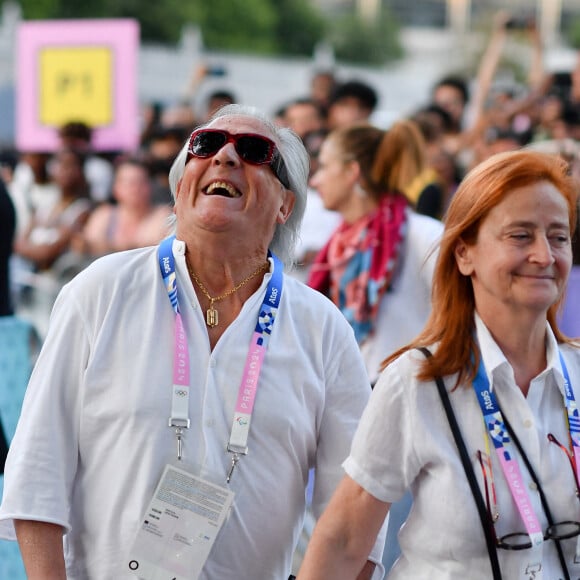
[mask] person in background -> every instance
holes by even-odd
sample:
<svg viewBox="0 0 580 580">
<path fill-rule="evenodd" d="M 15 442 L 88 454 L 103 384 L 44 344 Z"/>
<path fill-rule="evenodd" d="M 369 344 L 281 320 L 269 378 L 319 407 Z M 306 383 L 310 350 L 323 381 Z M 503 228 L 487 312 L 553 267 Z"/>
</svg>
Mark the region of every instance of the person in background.
<svg viewBox="0 0 580 580">
<path fill-rule="evenodd" d="M 338 82 L 334 71 L 327 69 L 320 69 L 313 73 L 310 80 L 310 91 L 309 96 L 314 101 L 326 112 L 330 101 L 331 96 Z"/>
<path fill-rule="evenodd" d="M 6 186 L 11 197 L 17 213 L 17 233 L 21 234 L 27 229 L 30 221 L 37 211 L 47 211 L 58 202 L 60 197 L 60 191 L 49 171 L 49 165 L 52 157 L 50 153 L 44 152 L 26 152 L 21 154 L 11 182 Z"/>
<path fill-rule="evenodd" d="M 313 510 L 318 516 L 341 477 L 341 466 L 371 389 L 351 328 L 330 301 L 282 272 L 290 262 L 306 199 L 308 157 L 300 140 L 292 131 L 276 127 L 256 109 L 233 105 L 220 110 L 209 123 L 192 132 L 171 167 L 170 182 L 175 199 L 175 234 L 157 246 L 115 253 L 96 260 L 63 289 L 53 311 L 51 327 L 33 373 L 6 466 L 3 501 L 0 510 L 0 536 L 18 539 L 29 579 L 124 579 L 148 569 L 168 577 L 232 580 L 242 578 L 287 578 L 304 516 L 309 469 L 314 468 Z M 382 578 L 381 554 L 382 540 L 360 569 L 360 579 Z M 167 546 L 159 537 L 159 525 L 175 529 Z"/>
<path fill-rule="evenodd" d="M 474 167 L 488 158 L 498 153 L 517 150 L 521 148 L 525 143 L 522 139 L 522 135 L 510 129 L 503 129 L 496 127 L 489 127 L 484 134 L 473 146 L 473 156 L 472 165 Z"/>
<path fill-rule="evenodd" d="M 440 219 L 444 216 L 450 200 L 462 177 L 461 173 L 453 155 L 445 147 L 445 133 L 449 130 L 450 116 L 437 105 L 430 105 L 416 111 L 411 118 L 417 125 L 425 141 L 425 151 L 427 167 L 436 172 L 436 182 L 441 189 L 441 197 L 435 196 L 426 196 L 424 200 L 418 200 L 415 211 L 429 215 L 434 215 Z"/>
<path fill-rule="evenodd" d="M 349 126 L 356 123 L 367 122 L 378 104 L 378 96 L 375 89 L 368 84 L 357 80 L 351 80 L 336 85 L 329 99 L 327 111 L 327 123 L 330 130 Z"/>
<path fill-rule="evenodd" d="M 207 96 L 205 100 L 206 105 L 205 110 L 204 120 L 207 121 L 221 108 L 230 104 L 235 104 L 237 100 L 233 92 L 226 89 L 217 89 L 211 91 Z"/>
<path fill-rule="evenodd" d="M 341 217 L 336 213 L 325 209 L 319 195 L 313 188 L 308 187 L 308 200 L 298 242 L 296 246 L 295 266 L 291 273 L 303 282 L 307 279 L 309 269 L 315 256 L 316 256 L 338 224 Z M 280 109 L 280 114 L 277 120 L 278 124 L 289 128 L 295 132 L 302 140 L 310 157 L 310 176 L 316 169 L 320 147 L 327 134 L 325 114 L 321 106 L 311 98 L 298 98 L 289 102 Z"/>
<path fill-rule="evenodd" d="M 394 145 L 394 150 L 387 155 L 393 159 L 392 164 L 401 168 L 391 179 L 391 188 L 403 192 L 417 213 L 438 219 L 442 218 L 446 205 L 446 191 L 443 185 L 443 180 L 435 169 L 430 164 L 429 152 L 426 141 L 418 124 L 410 119 L 406 124 L 406 129 L 410 136 L 399 145 Z"/>
<path fill-rule="evenodd" d="M 164 127 L 160 125 L 150 131 L 147 142 L 142 145 L 143 156 L 149 168 L 153 183 L 153 191 L 152 198 L 154 203 L 165 205 L 172 203 L 172 197 L 170 189 L 168 176 L 172 163 L 179 152 L 182 146 L 183 141 L 188 133 L 183 127 Z"/>
<path fill-rule="evenodd" d="M 332 132 L 322 146 L 319 159 L 319 169 L 312 177 L 311 184 L 320 194 L 324 207 L 340 214 L 342 221 L 313 262 L 307 283 L 327 296 L 336 304 L 354 329 L 371 384 L 376 382 L 382 360 L 411 339 L 420 331 L 429 314 L 431 283 L 435 256 L 430 255 L 443 229 L 439 220 L 415 213 L 403 191 L 403 186 L 411 183 L 415 177 L 415 154 L 422 146 L 421 136 L 415 124 L 407 120 L 396 123 L 387 133 L 369 125 L 357 125 Z M 411 498 L 408 493 L 395 507 L 389 517 L 387 537 L 383 562 L 387 569 L 398 553 L 396 534 L 410 507 Z"/>
<path fill-rule="evenodd" d="M 447 111 L 453 120 L 453 127 L 444 135 L 444 146 L 446 151 L 455 156 L 456 162 L 463 173 L 476 165 L 478 161 L 473 155 L 473 150 L 484 136 L 489 128 L 494 126 L 503 130 L 510 129 L 519 134 L 520 141 L 527 136 L 531 136 L 533 120 L 530 114 L 533 105 L 543 93 L 545 82 L 543 50 L 540 34 L 533 18 L 514 18 L 508 11 L 500 10 L 493 15 L 492 30 L 479 63 L 477 75 L 472 84 L 473 88 L 470 92 L 468 80 L 454 75 L 446 76 L 437 82 L 432 92 L 432 102 Z M 522 96 L 516 97 L 515 87 L 503 88 L 498 87 L 496 76 L 506 47 L 511 47 L 511 37 L 513 33 L 520 36 L 525 32 L 529 45 L 530 62 L 527 74 L 527 85 Z"/>
<path fill-rule="evenodd" d="M 339 213 L 325 208 L 319 193 L 309 185 L 308 190 L 306 210 L 301 224 L 300 235 L 295 249 L 294 269 L 289 273 L 306 283 L 313 261 L 341 222 L 341 217 Z M 324 128 L 306 133 L 302 139 L 310 159 L 310 178 L 318 169 L 318 160 L 321 147 L 329 133 Z"/>
<path fill-rule="evenodd" d="M 556 318 L 572 264 L 571 234 L 575 231 L 578 199 L 577 183 L 568 174 L 568 164 L 559 157 L 533 151 L 520 151 L 497 154 L 470 171 L 455 194 L 448 210 L 435 273 L 431 316 L 420 336 L 389 357 L 357 431 L 349 457 L 345 462 L 345 477 L 315 529 L 298 579 L 302 580 L 351 578 L 364 560 L 391 503 L 411 488 L 415 505 L 399 535 L 402 552 L 389 577 L 393 579 L 424 578 L 452 580 L 502 578 L 579 578 L 577 543 L 580 534 L 579 475 L 575 455 L 580 444 L 576 401 L 580 393 L 580 346 L 560 332 Z M 436 385 L 438 377 L 451 405 L 465 449 L 465 470 Z M 472 473 L 472 490 L 466 480 L 466 470 Z"/>
<path fill-rule="evenodd" d="M 328 135 L 328 130 L 324 128 L 308 132 L 302 137 L 302 140 L 310 158 L 310 177 L 318 170 L 318 161 L 321 147 Z"/>
<path fill-rule="evenodd" d="M 11 288 L 9 272 L 10 259 L 12 252 L 13 239 L 16 231 L 16 212 L 10 197 L 2 179 L 0 179 L 0 317 L 12 316 L 14 312 L 12 303 Z M 1 415 L 0 417 L 0 475 L 4 474 L 4 466 L 8 451 L 8 442 L 5 434 Z M 4 389 L 6 385 L 1 385 L 0 389 Z"/>
<path fill-rule="evenodd" d="M 326 126 L 326 121 L 324 111 L 316 101 L 306 98 L 298 98 L 289 102 L 281 109 L 282 113 L 280 120 L 281 125 L 292 129 L 302 140 L 309 133 L 325 130 Z"/>
<path fill-rule="evenodd" d="M 24 152 L 19 155 L 12 180 L 7 183 L 7 188 L 16 212 L 16 227 L 15 240 L 23 238 L 30 231 L 31 225 L 36 216 L 47 215 L 57 206 L 60 200 L 61 192 L 49 170 L 53 163 L 52 155 L 44 152 Z M 15 310 L 20 312 L 23 305 L 30 302 L 31 292 L 30 287 L 36 271 L 36 263 L 14 252 L 10 260 L 10 267 L 12 295 Z"/>
<path fill-rule="evenodd" d="M 84 226 L 93 208 L 93 204 L 89 196 L 89 187 L 83 170 L 85 155 L 78 150 L 63 148 L 51 159 L 51 169 L 54 181 L 59 190 L 58 203 L 36 210 L 24 232 L 16 236 L 12 261 L 13 282 L 15 289 L 15 298 L 19 312 L 23 310 L 31 317 L 40 336 L 45 336 L 52 307 L 60 288 L 87 264 L 81 255 L 74 251 L 74 242 Z"/>
<path fill-rule="evenodd" d="M 140 125 L 141 129 L 139 142 L 141 147 L 147 146 L 152 131 L 155 131 L 161 122 L 162 115 L 165 105 L 159 101 L 152 101 L 150 102 L 145 102 L 140 104 Z"/>
<path fill-rule="evenodd" d="M 4 182 L 0 179 L 0 286 L 0 316 L 8 316 L 13 314 L 13 309 L 11 297 L 11 287 L 9 277 L 9 266 L 10 260 L 13 250 L 13 242 L 16 230 L 16 214 L 15 209 Z"/>
<path fill-rule="evenodd" d="M 443 109 L 449 115 L 452 124 L 449 130 L 450 133 L 457 134 L 463 130 L 465 113 L 469 98 L 469 89 L 466 81 L 462 77 L 451 75 L 439 79 L 432 90 L 431 103 Z"/>
<path fill-rule="evenodd" d="M 87 181 L 89 185 L 89 194 L 94 203 L 99 203 L 109 199 L 111 191 L 113 172 L 112 164 L 106 159 L 94 153 L 92 143 L 93 132 L 91 127 L 81 121 L 71 121 L 64 124 L 59 130 L 60 147 L 77 150 L 83 153 L 85 158 L 84 165 L 84 170 Z"/>
<path fill-rule="evenodd" d="M 170 211 L 169 205 L 152 204 L 152 182 L 148 167 L 142 160 L 132 157 L 122 157 L 116 162 L 112 193 L 114 203 L 102 204 L 93 210 L 81 233 L 78 250 L 93 257 L 100 256 L 108 253 L 158 244 L 168 234 Z"/>
<path fill-rule="evenodd" d="M 376 382 L 381 360 L 417 335 L 426 321 L 430 310 L 429 300 L 434 259 L 427 259 L 443 229 L 440 221 L 414 213 L 401 189 L 401 183 L 410 182 L 413 176 L 405 175 L 411 148 L 415 148 L 418 131 L 411 121 L 399 121 L 387 132 L 366 124 L 356 125 L 331 132 L 321 147 L 318 171 L 311 177 L 311 185 L 320 195 L 325 208 L 341 213 L 342 222 L 313 262 L 307 283 L 330 298 L 342 312 L 353 328 L 365 362 L 370 381 Z"/>
<path fill-rule="evenodd" d="M 197 125 L 197 119 L 193 108 L 189 102 L 185 100 L 181 100 L 167 104 L 163 109 L 160 119 L 160 126 L 167 129 L 171 129 L 176 128 L 181 130 L 185 133 L 189 133 Z"/>
<path fill-rule="evenodd" d="M 577 142 L 580 141 L 580 102 L 573 103 L 569 101 L 565 106 L 562 112 L 562 120 L 564 139 L 572 139 Z"/>
<path fill-rule="evenodd" d="M 37 271 L 48 270 L 53 266 L 57 259 L 70 250 L 72 240 L 81 230 L 89 216 L 93 206 L 89 194 L 89 186 L 83 169 L 85 157 L 82 152 L 71 148 L 62 148 L 54 157 L 53 169 L 54 181 L 60 190 L 59 201 L 45 210 L 40 210 L 35 213 L 26 231 L 15 240 L 14 250 L 16 254 L 32 263 Z"/>
<path fill-rule="evenodd" d="M 189 103 L 192 109 L 196 111 L 196 124 L 202 124 L 208 121 L 218 109 L 229 104 L 233 104 L 238 101 L 233 91 L 224 86 L 216 87 L 215 81 L 219 79 L 220 85 L 228 74 L 227 68 L 223 64 L 202 62 L 196 64 L 193 69 L 182 100 Z"/>
</svg>

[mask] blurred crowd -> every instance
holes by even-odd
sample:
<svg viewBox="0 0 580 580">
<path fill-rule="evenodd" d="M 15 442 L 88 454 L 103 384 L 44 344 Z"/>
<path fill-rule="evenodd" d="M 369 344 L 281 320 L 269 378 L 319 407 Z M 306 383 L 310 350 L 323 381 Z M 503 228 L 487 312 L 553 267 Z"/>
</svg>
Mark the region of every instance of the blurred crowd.
<svg viewBox="0 0 580 580">
<path fill-rule="evenodd" d="M 499 13 L 473 78 L 451 75 L 438 79 L 417 109 L 393 119 L 389 126 L 382 125 L 379 107 L 383 95 L 361 78 L 346 78 L 337 70 L 313 70 L 308 87 L 291 87 L 294 96 L 266 111 L 277 125 L 291 128 L 302 140 L 310 157 L 308 201 L 290 274 L 330 297 L 352 325 L 371 383 L 376 382 L 381 361 L 414 338 L 428 319 L 435 254 L 431 253 L 442 232 L 446 210 L 458 186 L 470 170 L 494 154 L 526 147 L 562 156 L 568 164 L 570 174 L 580 180 L 580 54 L 573 70 L 546 71 L 540 34 L 532 21 L 514 21 L 508 14 Z M 30 320 L 43 340 L 54 301 L 62 287 L 95 259 L 109 253 L 156 245 L 171 232 L 173 201 L 169 185 L 169 170 L 194 128 L 208 121 L 222 106 L 240 102 L 227 83 L 208 94 L 200 112 L 193 102 L 209 71 L 203 66 L 193 74 L 189 94 L 172 104 L 148 103 L 142 107 L 140 145 L 133 151 L 95 151 L 91 127 L 74 118 L 57 129 L 59 145 L 55 151 L 3 151 L 0 179 L 0 316 L 16 314 Z M 501 64 L 513 33 L 527 40 L 530 58 L 526 82 L 506 83 L 500 77 Z M 408 497 L 390 511 L 393 534 L 408 510 Z M 384 563 L 387 570 L 397 554 L 388 550 L 393 543 L 390 527 Z M 580 245 L 576 234 L 573 239 L 575 264 L 580 264 Z M 306 537 L 312 522 L 307 518 Z"/>
<path fill-rule="evenodd" d="M 204 122 L 223 105 L 237 102 L 235 93 L 226 85 L 208 95 L 201 114 L 195 111 L 192 97 L 208 73 L 203 67 L 195 72 L 189 97 L 173 104 L 150 103 L 143 107 L 140 145 L 136 151 L 97 152 L 92 149 L 91 128 L 74 119 L 58 129 L 59 147 L 54 152 L 25 151 L 3 152 L 1 176 L 10 199 L 4 199 L 2 219 L 3 237 L 13 239 L 8 273 L 2 275 L 4 286 L 10 278 L 9 303 L 4 305 L 4 312 L 23 312 L 32 306 L 42 335 L 53 300 L 64 283 L 97 257 L 108 253 L 155 244 L 167 234 L 173 206 L 168 182 L 169 168 L 193 128 Z M 393 145 L 389 187 L 402 192 L 416 212 L 441 220 L 458 184 L 467 171 L 494 153 L 528 146 L 560 154 L 569 161 L 571 173 L 580 176 L 580 59 L 573 71 L 545 72 L 540 35 L 532 22 L 517 24 L 504 13 L 498 14 L 475 78 L 448 76 L 437 81 L 421 107 L 397 121 L 410 122 L 412 135 Z M 301 137 L 311 157 L 311 187 L 293 274 L 306 282 L 313 260 L 342 220 L 323 177 L 318 179 L 320 148 L 331 133 L 355 125 L 374 125 L 381 96 L 374 87 L 356 78 L 344 78 L 335 70 L 314 70 L 309 87 L 294 87 L 297 96 L 283 103 L 272 103 L 271 115 L 277 124 L 291 128 Z M 526 84 L 508 85 L 497 81 L 498 72 L 508 38 L 516 26 L 520 35 L 527 35 L 532 54 Z"/>
</svg>

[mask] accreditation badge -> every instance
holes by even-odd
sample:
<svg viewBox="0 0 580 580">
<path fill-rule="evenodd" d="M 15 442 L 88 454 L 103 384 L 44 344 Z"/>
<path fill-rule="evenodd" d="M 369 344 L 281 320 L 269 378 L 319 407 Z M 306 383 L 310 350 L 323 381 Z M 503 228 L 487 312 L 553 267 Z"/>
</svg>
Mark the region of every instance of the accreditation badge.
<svg viewBox="0 0 580 580">
<path fill-rule="evenodd" d="M 218 534 L 225 521 L 233 502 L 234 494 L 231 490 L 172 465 L 166 465 L 160 481 L 150 502 L 126 562 L 126 569 L 141 580 L 195 580 L 199 577 Z"/>
</svg>

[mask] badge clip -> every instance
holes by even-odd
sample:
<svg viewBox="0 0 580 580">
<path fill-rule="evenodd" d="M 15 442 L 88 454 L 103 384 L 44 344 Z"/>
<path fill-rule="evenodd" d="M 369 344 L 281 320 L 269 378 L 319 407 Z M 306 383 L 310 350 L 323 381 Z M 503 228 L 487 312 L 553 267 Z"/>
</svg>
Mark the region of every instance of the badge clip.
<svg viewBox="0 0 580 580">
<path fill-rule="evenodd" d="M 230 483 L 234 470 L 239 461 L 239 454 L 234 452 L 232 456 L 232 460 L 230 468 L 226 479 L 226 483 Z"/>
<path fill-rule="evenodd" d="M 177 458 L 180 462 L 182 458 L 182 440 L 184 431 L 182 430 L 189 428 L 190 424 L 190 419 L 180 419 L 170 418 L 169 423 L 169 427 L 175 427 L 175 432 L 177 443 Z"/>
<path fill-rule="evenodd" d="M 177 457 L 178 461 L 181 461 L 182 457 L 182 439 L 183 429 L 180 427 L 176 427 L 177 452 Z"/>
<path fill-rule="evenodd" d="M 226 479 L 226 483 L 230 483 L 233 473 L 239 461 L 241 455 L 247 455 L 248 451 L 248 447 L 243 447 L 235 445 L 228 443 L 227 447 L 227 451 L 232 454 L 232 462 Z"/>
</svg>

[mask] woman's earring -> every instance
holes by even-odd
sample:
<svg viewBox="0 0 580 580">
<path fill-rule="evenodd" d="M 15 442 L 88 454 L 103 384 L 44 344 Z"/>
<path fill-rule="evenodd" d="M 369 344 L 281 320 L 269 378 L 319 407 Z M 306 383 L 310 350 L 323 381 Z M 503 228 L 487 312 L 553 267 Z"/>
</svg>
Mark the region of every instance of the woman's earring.
<svg viewBox="0 0 580 580">
<path fill-rule="evenodd" d="M 365 197 L 369 194 L 365 191 L 358 181 L 355 184 L 354 188 L 354 192 L 357 196 L 361 197 Z"/>
</svg>

